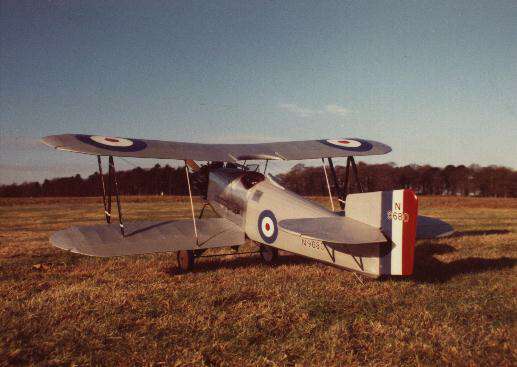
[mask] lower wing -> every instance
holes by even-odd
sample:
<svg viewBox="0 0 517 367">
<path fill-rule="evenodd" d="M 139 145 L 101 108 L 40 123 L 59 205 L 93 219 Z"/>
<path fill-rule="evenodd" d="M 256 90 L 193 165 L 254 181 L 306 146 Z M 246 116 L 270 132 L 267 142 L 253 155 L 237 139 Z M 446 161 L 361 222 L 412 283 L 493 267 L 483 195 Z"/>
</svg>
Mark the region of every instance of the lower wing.
<svg viewBox="0 0 517 367">
<path fill-rule="evenodd" d="M 224 218 L 209 218 L 196 220 L 196 227 L 198 235 L 196 240 L 193 222 L 189 220 L 167 221 L 160 222 L 152 221 L 129 222 L 125 224 L 126 232 L 125 236 L 120 235 L 119 224 L 108 224 L 88 226 L 76 226 L 54 233 L 49 240 L 56 247 L 76 253 L 92 256 L 108 257 L 163 252 L 172 252 L 180 250 L 192 250 L 241 245 L 245 242 L 245 235 L 241 228 Z"/>
</svg>

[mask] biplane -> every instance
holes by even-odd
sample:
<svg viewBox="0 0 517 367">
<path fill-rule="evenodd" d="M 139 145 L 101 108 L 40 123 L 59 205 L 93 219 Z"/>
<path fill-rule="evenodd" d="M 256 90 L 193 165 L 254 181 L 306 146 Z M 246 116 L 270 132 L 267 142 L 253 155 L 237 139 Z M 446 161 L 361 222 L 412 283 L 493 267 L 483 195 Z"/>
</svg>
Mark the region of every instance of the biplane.
<svg viewBox="0 0 517 367">
<path fill-rule="evenodd" d="M 453 230 L 450 225 L 436 218 L 418 216 L 418 199 L 410 188 L 390 191 L 349 193 L 349 185 L 353 175 L 359 187 L 358 172 L 354 157 L 385 154 L 391 151 L 390 147 L 379 142 L 356 138 L 331 139 L 250 144 L 207 144 L 151 140 L 76 134 L 46 136 L 41 142 L 57 149 L 97 156 L 106 224 L 73 227 L 53 233 L 49 241 L 58 248 L 85 255 L 106 257 L 165 252 L 177 252 L 178 267 L 183 271 L 192 270 L 196 260 L 208 249 L 228 247 L 238 251 L 239 247 L 249 240 L 256 244 L 263 260 L 272 263 L 278 256 L 279 249 L 373 277 L 392 275 L 412 275 L 414 264 L 415 242 L 417 238 L 433 238 L 450 234 Z M 129 157 L 179 160 L 184 162 L 191 209 L 191 218 L 186 220 L 162 221 L 137 221 L 124 223 L 115 167 L 114 157 Z M 307 160 L 320 159 L 332 209 L 331 211 L 286 189 L 265 172 L 269 161 Z M 192 174 L 206 178 L 201 194 L 204 201 L 203 210 L 196 216 L 192 195 Z M 345 178 L 338 178 L 333 159 L 346 158 Z M 208 206 L 219 216 L 215 218 L 203 218 L 204 209 Z M 112 220 L 112 196 L 117 204 L 118 224 Z M 108 171 L 105 175 L 102 170 L 102 157 L 108 158 Z M 264 171 L 260 172 L 257 164 L 251 166 L 250 161 L 264 162 Z M 333 194 L 338 197 L 339 208 L 334 207 Z"/>
</svg>

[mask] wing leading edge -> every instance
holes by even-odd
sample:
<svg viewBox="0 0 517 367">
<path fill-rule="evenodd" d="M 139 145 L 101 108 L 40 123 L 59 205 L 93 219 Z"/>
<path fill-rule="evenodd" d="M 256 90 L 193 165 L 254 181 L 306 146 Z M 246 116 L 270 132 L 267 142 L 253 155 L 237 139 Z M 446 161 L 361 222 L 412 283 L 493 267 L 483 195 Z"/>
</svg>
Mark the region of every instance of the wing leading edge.
<svg viewBox="0 0 517 367">
<path fill-rule="evenodd" d="M 65 134 L 43 137 L 42 143 L 61 150 L 94 155 L 165 159 L 235 162 L 241 160 L 294 160 L 336 157 L 376 155 L 386 154 L 391 151 L 391 147 L 379 142 L 354 138 L 279 142 L 248 144 L 211 144 L 165 141 L 76 134 Z"/>
</svg>

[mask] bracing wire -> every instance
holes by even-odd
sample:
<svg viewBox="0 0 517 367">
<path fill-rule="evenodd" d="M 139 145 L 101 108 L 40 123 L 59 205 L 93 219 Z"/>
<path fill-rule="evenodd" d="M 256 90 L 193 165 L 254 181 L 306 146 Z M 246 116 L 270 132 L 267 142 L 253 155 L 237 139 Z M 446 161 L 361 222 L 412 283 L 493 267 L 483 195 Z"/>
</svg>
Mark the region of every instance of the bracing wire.
<svg viewBox="0 0 517 367">
<path fill-rule="evenodd" d="M 197 228 L 195 214 L 193 202 L 192 193 L 190 182 L 189 174 L 189 170 L 188 166 L 185 160 L 185 168 L 187 183 L 190 201 L 192 217 L 194 229 L 195 236 L 196 240 L 196 244 L 199 244 Z"/>
<path fill-rule="evenodd" d="M 326 182 L 329 196 L 330 204 L 331 202 L 332 211 L 335 211 L 332 195 L 330 186 L 327 172 L 326 170 L 324 158 L 322 158 L 322 167 L 323 169 Z"/>
</svg>

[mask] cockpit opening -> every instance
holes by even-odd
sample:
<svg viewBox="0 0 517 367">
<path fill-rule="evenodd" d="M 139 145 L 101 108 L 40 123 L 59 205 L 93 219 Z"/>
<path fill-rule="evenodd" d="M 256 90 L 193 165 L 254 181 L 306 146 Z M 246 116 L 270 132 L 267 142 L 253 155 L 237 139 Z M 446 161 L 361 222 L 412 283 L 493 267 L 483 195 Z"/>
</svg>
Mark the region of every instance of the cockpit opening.
<svg viewBox="0 0 517 367">
<path fill-rule="evenodd" d="M 265 176 L 261 173 L 252 171 L 248 171 L 241 176 L 241 182 L 243 186 L 247 189 L 250 189 L 257 184 L 265 180 Z"/>
</svg>

